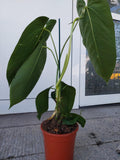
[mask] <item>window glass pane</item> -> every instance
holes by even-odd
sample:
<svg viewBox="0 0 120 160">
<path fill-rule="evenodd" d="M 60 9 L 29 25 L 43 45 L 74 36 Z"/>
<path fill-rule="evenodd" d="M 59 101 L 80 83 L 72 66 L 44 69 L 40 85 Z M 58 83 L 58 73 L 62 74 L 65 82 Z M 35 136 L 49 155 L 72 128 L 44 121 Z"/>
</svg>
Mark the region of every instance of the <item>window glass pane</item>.
<svg viewBox="0 0 120 160">
<path fill-rule="evenodd" d="M 111 12 L 120 14 L 120 0 L 108 0 L 111 10 Z"/>
<path fill-rule="evenodd" d="M 117 54 L 116 63 L 115 69 L 108 83 L 108 86 L 102 78 L 97 75 L 92 65 L 88 56 L 88 53 L 86 53 L 86 72 L 85 89 L 85 95 L 87 96 L 92 95 L 96 95 L 111 94 L 120 93 L 120 21 L 114 20 L 115 29 L 116 45 Z"/>
</svg>

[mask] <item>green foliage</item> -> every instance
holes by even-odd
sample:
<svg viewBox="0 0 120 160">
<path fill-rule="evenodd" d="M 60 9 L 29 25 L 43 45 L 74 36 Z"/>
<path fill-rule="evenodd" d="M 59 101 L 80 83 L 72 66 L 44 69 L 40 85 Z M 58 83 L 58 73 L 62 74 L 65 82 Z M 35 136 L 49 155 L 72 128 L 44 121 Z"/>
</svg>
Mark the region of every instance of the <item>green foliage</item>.
<svg viewBox="0 0 120 160">
<path fill-rule="evenodd" d="M 61 105 L 60 109 L 61 113 L 65 114 L 66 113 L 70 113 L 72 109 L 74 102 L 76 92 L 75 88 L 71 86 L 66 84 L 63 82 L 61 82 Z"/>
<path fill-rule="evenodd" d="M 70 113 L 72 109 L 74 102 L 76 92 L 75 88 L 62 82 L 62 79 L 67 69 L 70 57 L 72 37 L 74 31 L 79 21 L 80 31 L 83 38 L 83 42 L 87 49 L 91 60 L 96 71 L 105 81 L 108 81 L 113 71 L 115 65 L 116 59 L 115 35 L 114 31 L 114 27 L 109 7 L 107 0 L 89 0 L 86 7 L 84 0 L 77 0 L 77 9 L 79 17 L 74 20 L 71 27 L 71 31 L 69 36 L 65 42 L 63 46 L 60 55 L 60 59 L 64 49 L 69 39 L 68 51 L 63 64 L 63 68 L 61 71 L 58 64 L 59 62 L 58 56 L 55 44 L 51 34 L 51 32 L 56 22 L 56 20 L 49 19 L 48 17 L 40 17 L 36 18 L 33 22 L 28 25 L 21 36 L 12 54 L 8 64 L 7 71 L 7 79 L 10 86 L 10 107 L 20 102 L 26 98 L 32 90 L 40 77 L 45 65 L 46 61 L 47 54 L 46 50 L 49 49 L 51 52 L 57 66 L 56 82 L 54 91 L 51 94 L 52 99 L 56 102 L 55 113 L 56 118 L 59 117 L 63 124 L 71 125 L 77 122 L 83 127 L 84 127 L 86 121 L 82 116 L 74 113 Z M 36 106 L 38 114 L 38 118 L 40 119 L 42 114 L 48 110 L 49 104 L 49 92 L 51 88 L 50 87 L 39 93 L 36 99 Z M 54 47 L 54 51 L 46 45 L 46 41 L 50 35 Z"/>
<path fill-rule="evenodd" d="M 44 31 L 45 28 L 49 29 L 51 31 L 54 26 L 56 22 L 55 20 L 49 20 L 49 18 L 47 17 L 38 17 L 32 22 L 28 25 L 22 34 L 12 54 L 8 64 L 7 71 L 7 78 L 9 85 L 10 85 L 12 81 L 15 77 L 16 74 L 19 69 L 29 57 L 29 56 L 33 54 L 34 51 L 40 42 L 46 41 L 49 35 L 49 33 Z M 44 36 L 41 35 L 45 34 L 44 35 Z"/>
<path fill-rule="evenodd" d="M 61 84 L 61 92 L 60 99 L 61 97 L 60 104 L 60 111 L 62 114 L 66 114 L 71 112 L 74 102 L 75 98 L 76 91 L 75 88 L 71 86 L 66 84 L 63 82 L 61 82 L 60 86 Z M 54 92 L 51 92 L 51 96 L 54 101 L 56 102 L 57 101 L 56 98 L 56 91 L 52 91 Z"/>
<path fill-rule="evenodd" d="M 52 88 L 50 87 L 46 89 L 40 93 L 38 95 L 36 99 L 36 105 L 38 116 L 37 114 L 38 119 L 40 119 L 42 114 L 48 110 L 48 106 L 49 106 L 48 102 L 49 96 L 49 90 Z"/>
<path fill-rule="evenodd" d="M 35 85 L 39 78 L 41 74 L 45 64 L 46 60 L 46 49 L 42 47 L 45 46 L 45 42 L 40 44 L 39 44 L 32 54 L 29 57 L 20 68 L 17 72 L 14 79 L 12 81 L 10 87 L 10 101 L 11 99 L 10 107 L 11 107 L 16 104 L 25 99 L 31 91 Z M 41 60 L 42 58 L 42 62 Z"/>
<path fill-rule="evenodd" d="M 63 121 L 62 119 L 63 124 L 70 125 L 72 125 L 76 123 L 77 122 L 82 126 L 80 127 L 84 127 L 86 122 L 86 120 L 80 115 L 74 113 L 70 113 L 65 115 Z"/>
<path fill-rule="evenodd" d="M 7 71 L 7 79 L 10 86 L 10 107 L 18 103 L 26 98 L 34 87 L 38 80 L 41 74 L 45 64 L 46 60 L 46 41 L 49 37 L 50 33 L 54 26 L 56 22 L 56 20 L 51 20 L 50 21 L 48 17 L 38 17 L 31 23 L 27 26 L 19 40 L 12 54 L 8 64 Z M 50 32 L 47 32 L 46 29 L 49 29 Z"/>
<path fill-rule="evenodd" d="M 80 19 L 79 24 L 81 33 L 83 38 L 83 42 L 86 47 L 87 48 L 90 59 L 97 73 L 106 81 L 108 81 L 110 77 L 113 72 L 115 66 L 116 60 L 116 54 L 115 39 L 114 26 L 110 11 L 109 5 L 107 1 L 108 0 L 88 0 L 88 3 L 86 7 L 85 4 L 83 1 L 84 0 L 77 0 L 77 8 Z"/>
</svg>

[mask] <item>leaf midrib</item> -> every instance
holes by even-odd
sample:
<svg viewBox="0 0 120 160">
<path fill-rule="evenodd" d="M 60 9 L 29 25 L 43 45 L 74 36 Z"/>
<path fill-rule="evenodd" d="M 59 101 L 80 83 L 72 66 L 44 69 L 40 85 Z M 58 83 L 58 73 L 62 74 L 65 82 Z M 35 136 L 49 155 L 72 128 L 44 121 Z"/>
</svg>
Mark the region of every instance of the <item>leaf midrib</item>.
<svg viewBox="0 0 120 160">
<path fill-rule="evenodd" d="M 28 83 L 31 78 L 30 78 L 34 72 L 34 70 L 38 62 L 40 55 L 42 51 L 43 47 L 41 47 L 40 51 L 37 57 L 38 57 L 37 60 L 38 61 L 35 61 L 34 65 L 27 79 L 27 83 L 30 84 Z M 32 55 L 32 54 L 31 53 L 31 55 Z M 28 94 L 27 93 L 27 95 L 28 95 Z"/>
<path fill-rule="evenodd" d="M 95 36 L 93 26 L 90 14 L 87 6 L 86 8 L 88 15 L 90 23 L 92 34 L 93 39 L 95 46 L 96 51 L 98 60 L 100 61 L 99 53 L 96 41 L 94 34 Z"/>
<path fill-rule="evenodd" d="M 37 60 L 34 65 L 29 75 L 28 82 L 30 78 L 34 72 L 34 70 L 37 64 L 41 53 L 43 48 L 43 46 L 42 46 L 40 51 L 37 57 L 38 57 Z"/>
</svg>

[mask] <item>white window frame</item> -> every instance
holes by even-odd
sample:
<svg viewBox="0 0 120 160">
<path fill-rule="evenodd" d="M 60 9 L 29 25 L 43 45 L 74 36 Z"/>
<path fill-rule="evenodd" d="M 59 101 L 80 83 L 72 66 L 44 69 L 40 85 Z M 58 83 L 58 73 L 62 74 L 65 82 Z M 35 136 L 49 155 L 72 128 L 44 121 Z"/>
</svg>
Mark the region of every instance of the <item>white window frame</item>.
<svg viewBox="0 0 120 160">
<path fill-rule="evenodd" d="M 82 38 L 81 40 L 81 49 L 80 66 L 81 66 L 80 69 L 80 75 L 79 82 L 80 82 L 79 86 L 80 84 L 79 88 L 80 92 L 79 90 L 79 106 L 82 107 L 86 106 L 99 105 L 103 104 L 118 103 L 120 102 L 120 94 L 113 94 L 99 95 L 85 96 L 85 80 L 86 72 L 85 74 L 86 66 L 86 49 L 83 44 L 82 42 Z M 117 20 L 120 21 L 120 14 L 112 13 L 113 20 Z"/>
</svg>

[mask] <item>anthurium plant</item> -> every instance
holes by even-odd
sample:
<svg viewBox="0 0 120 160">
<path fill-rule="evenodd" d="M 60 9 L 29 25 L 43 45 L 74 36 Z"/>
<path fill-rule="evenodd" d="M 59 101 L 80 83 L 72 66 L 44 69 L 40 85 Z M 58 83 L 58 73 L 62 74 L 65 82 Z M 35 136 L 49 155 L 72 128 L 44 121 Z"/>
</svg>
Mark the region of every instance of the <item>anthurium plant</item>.
<svg viewBox="0 0 120 160">
<path fill-rule="evenodd" d="M 77 25 L 79 24 L 80 31 L 83 39 L 83 43 L 88 51 L 89 56 L 92 63 L 98 75 L 102 77 L 107 83 L 114 69 L 116 61 L 116 54 L 115 39 L 114 26 L 109 6 L 107 0 L 88 0 L 87 5 L 84 0 L 77 0 L 77 7 L 78 17 L 74 19 L 71 25 L 71 29 L 70 33 L 63 46 L 60 53 L 60 58 L 59 56 L 51 33 L 56 23 L 56 20 L 43 16 L 37 18 L 28 25 L 22 34 L 10 58 L 7 69 L 7 78 L 10 88 L 10 108 L 14 105 L 20 102 L 26 98 L 32 90 L 36 84 L 40 77 L 44 68 L 46 62 L 47 52 L 49 49 L 53 56 L 53 60 L 55 61 L 56 65 L 56 81 L 57 82 L 38 94 L 36 98 L 36 106 L 39 120 L 42 114 L 48 110 L 49 106 L 49 95 L 51 91 L 51 98 L 56 102 L 55 110 L 49 119 L 49 120 L 54 119 L 61 124 L 72 125 L 78 122 L 83 128 L 85 124 L 85 119 L 79 114 L 71 113 L 74 102 L 76 91 L 74 87 L 69 85 L 62 81 L 63 77 L 65 73 L 69 62 L 71 49 L 71 45 L 73 33 Z M 49 37 L 50 37 L 54 47 L 53 51 L 46 43 Z M 64 49 L 68 41 L 69 45 L 68 46 L 68 51 L 64 60 L 62 56 L 64 53 Z M 60 69 L 59 64 L 60 59 L 64 61 L 63 69 Z"/>
</svg>

